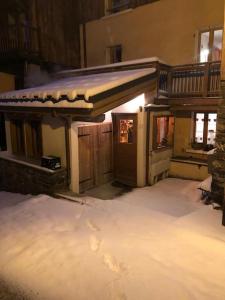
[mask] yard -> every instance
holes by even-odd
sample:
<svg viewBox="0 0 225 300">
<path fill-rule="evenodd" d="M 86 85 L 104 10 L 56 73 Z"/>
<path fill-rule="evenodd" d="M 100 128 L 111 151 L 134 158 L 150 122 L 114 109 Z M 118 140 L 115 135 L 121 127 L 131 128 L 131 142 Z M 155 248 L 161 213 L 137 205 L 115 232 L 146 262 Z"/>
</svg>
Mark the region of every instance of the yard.
<svg viewBox="0 0 225 300">
<path fill-rule="evenodd" d="M 213 210 L 211 206 L 204 206 L 200 200 L 200 193 L 197 189 L 198 182 L 175 179 L 165 179 L 154 186 L 140 189 L 135 189 L 120 196 L 113 200 L 104 201 L 88 196 L 84 197 L 84 205 L 43 195 L 35 197 L 0 192 L 0 299 L 85 300 L 150 300 L 178 299 L 187 300 L 204 300 L 208 299 L 221 300 L 225 299 L 225 229 L 221 225 L 221 211 Z"/>
</svg>

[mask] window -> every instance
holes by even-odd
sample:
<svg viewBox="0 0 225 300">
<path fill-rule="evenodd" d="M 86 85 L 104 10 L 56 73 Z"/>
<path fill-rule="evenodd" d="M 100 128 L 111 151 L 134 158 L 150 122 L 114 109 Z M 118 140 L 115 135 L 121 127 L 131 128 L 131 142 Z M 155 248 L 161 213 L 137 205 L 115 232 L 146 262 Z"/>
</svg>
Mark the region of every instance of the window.
<svg viewBox="0 0 225 300">
<path fill-rule="evenodd" d="M 200 62 L 202 63 L 210 61 L 217 61 L 221 60 L 222 54 L 222 48 L 223 30 L 221 29 L 211 29 L 211 30 L 200 32 L 199 41 L 199 50 Z"/>
<path fill-rule="evenodd" d="M 130 0 L 109 0 L 108 5 L 108 9 L 109 13 L 116 13 L 129 8 Z"/>
<path fill-rule="evenodd" d="M 122 61 L 122 47 L 121 45 L 117 45 L 115 46 L 109 47 L 107 48 L 107 52 L 106 63 L 113 64 L 113 63 L 117 63 Z"/>
<path fill-rule="evenodd" d="M 14 120 L 11 120 L 11 132 L 12 150 L 13 154 L 29 157 L 27 158 L 40 158 L 42 154 L 42 150 L 41 129 L 41 122 L 37 120 L 30 120 L 26 121 L 18 119 Z"/>
<path fill-rule="evenodd" d="M 134 121 L 132 120 L 123 119 L 125 120 L 120 120 L 120 132 L 120 143 L 129 143 L 129 144 L 133 143 L 133 133 Z"/>
<path fill-rule="evenodd" d="M 174 122 L 174 117 L 165 116 L 161 116 L 159 117 L 155 117 L 154 122 L 154 136 L 153 147 L 155 150 L 171 146 L 173 143 Z"/>
<path fill-rule="evenodd" d="M 202 144 L 203 146 L 210 145 L 215 145 L 216 131 L 217 113 L 196 113 L 195 115 L 194 138 L 195 144 Z"/>
</svg>

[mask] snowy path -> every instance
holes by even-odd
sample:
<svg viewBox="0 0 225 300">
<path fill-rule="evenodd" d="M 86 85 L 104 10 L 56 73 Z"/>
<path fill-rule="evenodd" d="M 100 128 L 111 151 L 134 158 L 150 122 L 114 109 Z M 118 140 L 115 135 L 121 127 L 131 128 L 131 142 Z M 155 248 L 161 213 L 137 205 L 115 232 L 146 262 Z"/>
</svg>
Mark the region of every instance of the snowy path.
<svg viewBox="0 0 225 300">
<path fill-rule="evenodd" d="M 220 225 L 221 219 L 221 212 L 202 205 L 199 200 L 199 193 L 196 189 L 197 183 L 175 179 L 169 179 L 159 183 L 153 187 L 137 189 L 112 201 L 103 201 L 92 198 L 86 198 L 87 205 L 81 205 L 41 195 L 37 197 L 31 197 L 0 192 L 0 279 L 7 283 L 11 287 L 16 287 L 21 292 L 25 292 L 29 299 L 54 300 L 90 300 L 150 300 L 178 299 L 185 300 L 205 300 L 209 299 L 220 300 L 225 299 L 225 229 Z"/>
</svg>

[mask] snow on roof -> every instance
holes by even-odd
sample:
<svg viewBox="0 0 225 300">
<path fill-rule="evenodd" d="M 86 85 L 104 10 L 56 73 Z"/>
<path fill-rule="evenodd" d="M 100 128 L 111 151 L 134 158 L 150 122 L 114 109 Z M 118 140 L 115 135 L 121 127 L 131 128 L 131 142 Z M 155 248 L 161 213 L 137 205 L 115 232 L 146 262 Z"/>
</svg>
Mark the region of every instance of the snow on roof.
<svg viewBox="0 0 225 300">
<path fill-rule="evenodd" d="M 44 85 L 32 88 L 8 92 L 0 94 L 0 105 L 32 106 L 45 106 L 52 107 L 50 106 L 58 107 L 86 107 L 90 108 L 92 104 L 88 102 L 90 97 L 93 96 L 135 80 L 146 76 L 152 74 L 156 71 L 154 68 L 148 68 L 146 69 L 140 69 L 125 71 L 121 71 L 106 73 L 87 75 L 76 76 L 60 79 Z"/>
<path fill-rule="evenodd" d="M 66 70 L 58 72 L 58 74 L 66 74 L 80 72 L 84 71 L 89 71 L 101 69 L 105 69 L 110 68 L 127 66 L 134 65 L 149 63 L 154 62 L 159 62 L 163 64 L 167 64 L 161 60 L 157 57 L 148 57 L 150 58 L 145 58 L 133 60 L 125 61 L 117 63 L 110 64 L 104 65 L 96 66 L 85 68 L 78 69 Z"/>
</svg>

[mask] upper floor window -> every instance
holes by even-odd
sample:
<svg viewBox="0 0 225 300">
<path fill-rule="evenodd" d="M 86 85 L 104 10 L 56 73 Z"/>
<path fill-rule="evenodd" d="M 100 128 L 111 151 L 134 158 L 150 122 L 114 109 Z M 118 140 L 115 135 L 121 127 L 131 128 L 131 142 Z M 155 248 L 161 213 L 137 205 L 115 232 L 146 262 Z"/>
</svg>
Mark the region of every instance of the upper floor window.
<svg viewBox="0 0 225 300">
<path fill-rule="evenodd" d="M 199 39 L 199 52 L 200 62 L 202 63 L 212 61 L 217 61 L 221 60 L 222 54 L 222 45 L 223 33 L 223 29 L 219 28 L 215 29 L 213 29 L 205 31 L 200 32 Z"/>
<path fill-rule="evenodd" d="M 211 145 L 215 145 L 216 131 L 217 113 L 196 113 L 195 116 L 194 132 L 194 136 L 195 144 L 201 144 L 204 146 Z"/>
<path fill-rule="evenodd" d="M 129 8 L 130 4 L 130 0 L 108 0 L 108 12 L 111 13 L 116 13 Z"/>
<path fill-rule="evenodd" d="M 122 47 L 121 45 L 117 45 L 115 46 L 109 47 L 107 48 L 106 57 L 106 63 L 112 64 L 114 63 L 118 63 L 122 61 Z"/>
</svg>

